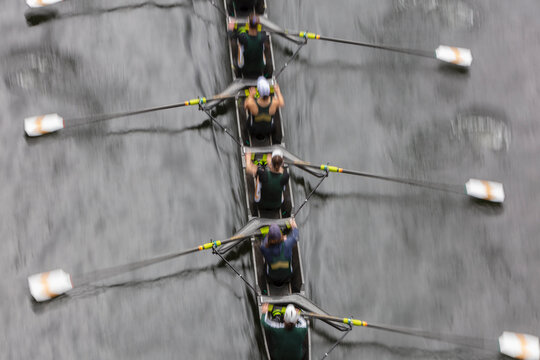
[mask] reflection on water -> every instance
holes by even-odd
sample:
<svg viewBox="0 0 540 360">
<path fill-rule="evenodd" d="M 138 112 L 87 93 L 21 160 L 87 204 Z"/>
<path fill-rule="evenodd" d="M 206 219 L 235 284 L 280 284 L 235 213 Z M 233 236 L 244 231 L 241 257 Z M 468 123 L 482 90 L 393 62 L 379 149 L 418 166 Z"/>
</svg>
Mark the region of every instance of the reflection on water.
<svg viewBox="0 0 540 360">
<path fill-rule="evenodd" d="M 433 18 L 434 16 L 439 18 L 442 23 L 451 28 L 472 28 L 474 25 L 475 13 L 472 7 L 466 2 L 462 0 L 396 0 L 396 8 L 400 11 L 413 11 L 423 13 L 425 17 Z"/>
<path fill-rule="evenodd" d="M 39 89 L 43 91 L 50 91 L 54 90 L 58 91 L 58 88 L 64 87 L 66 80 L 77 76 L 77 61 L 71 56 L 63 53 L 58 49 L 51 47 L 45 47 L 41 48 L 30 47 L 13 53 L 3 59 L 7 65 L 4 74 L 4 78 L 7 88 L 14 90 L 21 89 L 28 92 Z"/>
<path fill-rule="evenodd" d="M 128 109 L 220 92 L 231 80 L 223 17 L 207 0 L 119 1 L 68 1 L 56 7 L 58 13 L 30 29 L 24 22 L 22 2 L 0 16 L 20 19 L 18 37 L 0 43 L 3 111 L 0 154 L 2 186 L 1 233 L 5 245 L 0 253 L 1 286 L 13 290 L 1 293 L 3 330 L 0 346 L 10 351 L 5 358 L 46 358 L 161 359 L 194 358 L 259 359 L 262 352 L 255 300 L 243 283 L 213 256 L 190 257 L 93 286 L 43 305 L 29 305 L 25 276 L 57 265 L 80 272 L 208 241 L 213 235 L 234 233 L 246 220 L 240 155 L 235 144 L 218 129 L 214 133 L 206 116 L 193 108 L 131 118 L 34 139 L 22 137 L 21 115 L 45 108 L 57 109 L 65 116 Z M 525 25 L 532 35 L 539 32 L 537 20 L 521 26 L 499 26 L 504 21 L 520 21 L 538 12 L 538 2 L 521 2 L 519 8 L 502 0 L 346 0 L 341 8 L 326 0 L 268 2 L 272 20 L 291 29 L 312 29 L 331 36 L 429 48 L 443 39 L 457 39 L 479 52 L 478 60 L 466 75 L 425 60 L 339 44 L 310 41 L 278 80 L 287 97 L 284 112 L 288 149 L 304 158 L 369 172 L 453 183 L 477 174 L 502 177 L 512 193 L 503 207 L 422 189 L 341 174 L 330 174 L 298 216 L 309 296 L 329 313 L 430 330 L 490 337 L 499 335 L 500 326 L 535 333 L 538 290 L 530 280 L 539 272 L 536 216 L 539 212 L 534 177 L 535 144 L 517 138 L 528 128 L 534 140 L 536 101 L 517 111 L 510 104 L 525 102 L 518 79 L 536 76 L 518 58 L 497 57 L 497 69 L 489 62 L 512 34 L 517 36 L 512 46 L 534 53 L 522 58 L 535 59 L 539 49 L 519 43 Z M 329 358 L 397 359 L 494 359 L 475 352 L 356 328 Z M 314 334 L 314 358 L 321 357 L 339 335 L 316 322 Z M 298 206 L 317 183 L 317 179 L 291 168 Z M 248 244 L 229 253 L 227 258 L 249 278 L 251 264 Z M 278 69 L 296 48 L 292 43 L 273 37 Z M 218 121 L 229 128 L 236 128 L 231 102 L 216 109 Z M 472 102 L 501 107 L 505 111 L 471 110 Z"/>
<path fill-rule="evenodd" d="M 452 134 L 460 141 L 463 137 L 478 147 L 495 151 L 508 151 L 510 144 L 511 133 L 505 122 L 488 115 L 477 115 L 459 114 L 452 123 Z"/>
</svg>

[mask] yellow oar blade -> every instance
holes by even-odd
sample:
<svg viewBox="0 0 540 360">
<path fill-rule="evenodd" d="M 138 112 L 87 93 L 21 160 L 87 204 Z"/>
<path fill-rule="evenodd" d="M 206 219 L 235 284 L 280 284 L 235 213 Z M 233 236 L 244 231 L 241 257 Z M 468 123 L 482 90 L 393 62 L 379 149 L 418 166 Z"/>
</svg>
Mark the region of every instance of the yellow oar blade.
<svg viewBox="0 0 540 360">
<path fill-rule="evenodd" d="M 36 8 L 43 7 L 57 3 L 62 1 L 64 0 L 26 0 L 27 5 L 33 8 Z"/>
<path fill-rule="evenodd" d="M 37 116 L 26 118 L 24 121 L 24 129 L 27 135 L 31 137 L 35 137 L 54 132 L 64 128 L 64 123 L 63 118 L 56 114 L 48 114 L 46 115 Z"/>
<path fill-rule="evenodd" d="M 503 186 L 503 184 L 501 183 L 490 181 L 475 179 L 470 179 L 465 185 L 467 195 L 480 199 L 492 202 L 501 203 L 504 201 L 505 197 Z"/>
<path fill-rule="evenodd" d="M 73 288 L 70 275 L 61 269 L 52 270 L 52 271 L 31 275 L 28 279 L 28 283 L 31 294 L 37 302 L 42 302 L 50 300 L 64 293 Z"/>
<path fill-rule="evenodd" d="M 470 67 L 472 63 L 472 55 L 469 49 L 448 46 L 440 45 L 435 51 L 436 57 L 438 60 L 460 66 L 465 67 Z"/>
<path fill-rule="evenodd" d="M 501 353 L 516 359 L 531 360 L 540 360 L 540 351 L 539 338 L 532 335 L 510 332 L 505 331 L 499 338 L 499 345 Z"/>
</svg>

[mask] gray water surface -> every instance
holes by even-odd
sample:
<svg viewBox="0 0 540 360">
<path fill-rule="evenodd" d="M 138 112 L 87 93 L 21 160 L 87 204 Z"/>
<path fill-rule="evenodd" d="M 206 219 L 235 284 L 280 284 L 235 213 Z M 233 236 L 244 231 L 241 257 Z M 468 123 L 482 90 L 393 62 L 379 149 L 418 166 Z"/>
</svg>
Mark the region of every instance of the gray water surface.
<svg viewBox="0 0 540 360">
<path fill-rule="evenodd" d="M 239 153 L 233 140 L 208 125 L 207 117 L 195 108 L 169 110 L 82 127 L 35 139 L 23 137 L 22 121 L 27 116 L 56 112 L 67 118 L 161 105 L 219 93 L 231 80 L 222 14 L 207 1 L 70 1 L 55 6 L 57 18 L 32 27 L 25 25 L 25 2 L 3 1 L 0 16 L 1 121 L 0 146 L 1 185 L 0 229 L 3 243 L 0 259 L 1 346 L 5 359 L 150 359 L 261 359 L 260 334 L 249 289 L 210 253 L 196 254 L 104 281 L 42 306 L 31 302 L 26 281 L 28 275 L 60 267 L 74 275 L 187 248 L 231 235 L 246 222 Z M 432 60 L 312 40 L 278 79 L 286 101 L 284 115 L 288 149 L 305 160 L 381 174 L 460 184 L 472 177 L 503 182 L 507 197 L 503 207 L 482 204 L 461 196 L 333 173 L 298 216 L 309 296 L 330 313 L 376 322 L 495 339 L 506 329 L 540 335 L 538 324 L 540 287 L 534 279 L 540 273 L 538 140 L 540 5 L 537 1 L 465 0 L 352 0 L 336 2 L 314 1 L 268 1 L 269 18 L 288 29 L 315 31 L 323 35 L 429 50 L 441 44 L 472 48 L 474 60 L 469 72 L 456 71 Z M 354 329 L 330 358 L 397 359 L 497 359 L 497 349 L 490 353 L 366 329 Z M 314 358 L 320 358 L 340 334 L 321 323 L 316 323 L 313 338 Z M 294 168 L 295 200 L 299 203 L 318 180 Z M 293 44 L 274 38 L 277 68 L 296 49 Z M 251 274 L 249 256 L 245 251 L 232 260 L 245 274 Z M 235 129 L 233 112 L 229 110 L 217 119 Z"/>
</svg>

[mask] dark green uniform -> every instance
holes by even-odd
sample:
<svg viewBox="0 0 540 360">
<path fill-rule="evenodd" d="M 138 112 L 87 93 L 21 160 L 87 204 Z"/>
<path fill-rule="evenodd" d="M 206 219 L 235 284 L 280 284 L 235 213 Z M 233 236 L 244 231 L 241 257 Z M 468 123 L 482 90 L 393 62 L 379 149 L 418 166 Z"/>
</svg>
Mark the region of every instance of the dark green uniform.
<svg viewBox="0 0 540 360">
<path fill-rule="evenodd" d="M 273 102 L 273 98 L 267 106 L 262 106 L 255 102 L 258 108 L 258 114 L 255 116 L 251 116 L 250 127 L 250 132 L 252 136 L 259 138 L 263 138 L 271 135 L 273 130 L 273 116 L 269 114 L 270 108 Z"/>
<path fill-rule="evenodd" d="M 283 173 L 275 173 L 266 168 L 265 169 L 259 168 L 257 174 L 261 183 L 261 198 L 258 204 L 259 208 L 267 210 L 273 210 L 281 208 L 282 198 L 282 194 L 284 190 L 284 187 L 287 183 L 289 178 L 289 174 L 285 172 Z"/>
<path fill-rule="evenodd" d="M 244 77 L 249 78 L 256 78 L 264 74 L 265 66 L 263 52 L 264 54 L 264 44 L 267 39 L 265 32 L 259 32 L 254 36 L 249 35 L 247 32 L 242 32 L 237 35 L 240 43 L 243 47 L 244 61 L 244 65 L 241 70 Z"/>
<path fill-rule="evenodd" d="M 307 322 L 301 317 L 300 317 L 295 327 L 289 330 L 285 329 L 284 323 L 267 318 L 266 314 L 263 314 L 261 318 L 261 322 L 265 330 L 269 345 L 269 349 L 272 360 L 301 360 L 304 355 L 303 343 L 304 343 L 307 333 Z"/>
</svg>

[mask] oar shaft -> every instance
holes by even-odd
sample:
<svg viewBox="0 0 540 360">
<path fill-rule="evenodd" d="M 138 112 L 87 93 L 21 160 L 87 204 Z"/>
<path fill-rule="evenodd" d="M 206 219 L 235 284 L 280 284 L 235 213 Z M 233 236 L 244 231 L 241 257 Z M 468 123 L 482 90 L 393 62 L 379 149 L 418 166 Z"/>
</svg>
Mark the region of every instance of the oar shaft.
<svg viewBox="0 0 540 360">
<path fill-rule="evenodd" d="M 173 259 L 178 257 L 199 251 L 198 247 L 177 253 L 160 256 L 132 263 L 112 267 L 98 270 L 73 277 L 77 279 L 76 286 L 81 286 L 93 282 L 101 280 L 145 267 L 158 263 Z"/>
<path fill-rule="evenodd" d="M 490 349 L 487 345 L 494 342 L 486 339 L 450 334 L 440 334 L 417 329 L 408 328 L 384 325 L 369 323 L 365 321 L 352 318 L 345 318 L 322 314 L 321 314 L 307 312 L 302 314 L 307 317 L 317 318 L 324 320 L 338 322 L 354 326 L 367 327 L 385 331 L 397 333 L 412 336 L 426 338 L 434 340 L 446 342 L 458 345 L 483 349 Z M 492 345 L 491 350 L 495 349 Z"/>
<path fill-rule="evenodd" d="M 428 188 L 435 190 L 454 192 L 455 193 L 464 194 L 464 192 L 456 189 L 452 185 L 442 184 L 436 184 L 422 181 L 418 180 L 394 177 L 390 177 L 379 175 L 341 168 L 340 167 L 322 164 L 323 165 L 314 165 L 308 162 L 299 161 L 295 161 L 291 164 L 298 166 L 307 167 L 316 169 L 325 170 L 332 172 L 347 174 L 371 178 L 394 182 L 415 186 L 423 187 Z"/>
<path fill-rule="evenodd" d="M 322 40 L 326 41 L 346 44 L 366 47 L 391 51 L 413 55 L 432 58 L 435 57 L 434 52 L 413 49 L 409 49 L 392 46 L 381 45 L 370 43 L 337 38 L 322 36 L 321 35 L 309 32 L 298 32 L 296 36 L 302 37 L 307 39 Z"/>
<path fill-rule="evenodd" d="M 399 48 L 400 47 L 373 44 L 359 41 L 355 41 L 343 39 L 334 38 L 325 36 L 316 35 L 316 39 L 320 40 L 329 41 L 337 43 L 367 47 L 375 49 L 379 49 L 392 51 L 397 52 L 404 54 L 420 56 L 432 58 L 436 55 L 432 52 L 419 50 Z M 301 32 L 300 34 L 301 38 L 303 36 Z"/>
<path fill-rule="evenodd" d="M 327 320 L 336 322 L 340 322 L 345 324 L 349 324 L 355 326 L 362 326 L 366 327 L 369 325 L 364 321 L 355 319 L 338 317 L 324 314 L 319 314 L 308 312 L 302 312 L 302 315 L 309 317 Z"/>
<path fill-rule="evenodd" d="M 169 260 L 196 252 L 213 248 L 214 246 L 218 247 L 230 243 L 234 242 L 253 236 L 264 234 L 265 232 L 264 227 L 257 232 L 242 235 L 234 236 L 224 240 L 218 240 L 206 243 L 194 248 L 175 253 L 160 256 L 127 264 L 116 266 L 87 273 L 76 277 L 78 279 L 77 286 L 83 285 L 127 272 L 133 271 L 138 269 Z"/>
<path fill-rule="evenodd" d="M 188 106 L 200 105 L 217 100 L 223 100 L 236 97 L 237 96 L 249 96 L 249 89 L 245 89 L 238 95 L 217 95 L 210 98 L 202 97 L 187 100 L 183 102 L 137 110 L 132 111 L 107 114 L 103 114 L 71 119 L 65 119 L 65 124 L 64 128 L 79 126 L 91 123 L 110 120 L 118 118 L 142 114 L 152 112 Z M 271 87 L 271 92 L 273 92 L 273 87 Z"/>
<path fill-rule="evenodd" d="M 133 111 L 123 112 L 108 114 L 103 114 L 79 118 L 71 119 L 66 119 L 65 128 L 88 124 L 89 123 L 111 120 L 117 118 L 130 116 L 142 114 L 157 111 L 170 109 L 199 104 L 199 101 L 203 101 L 204 104 L 207 101 L 205 97 L 200 99 L 192 99 L 184 102 L 161 106 L 137 110 Z"/>
</svg>

